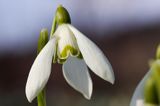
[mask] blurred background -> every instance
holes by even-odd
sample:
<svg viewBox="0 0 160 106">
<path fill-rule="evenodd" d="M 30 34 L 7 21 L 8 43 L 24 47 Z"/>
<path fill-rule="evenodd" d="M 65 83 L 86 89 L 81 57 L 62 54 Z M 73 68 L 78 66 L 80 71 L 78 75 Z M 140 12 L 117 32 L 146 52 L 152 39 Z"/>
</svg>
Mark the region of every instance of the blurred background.
<svg viewBox="0 0 160 106">
<path fill-rule="evenodd" d="M 114 86 L 98 77 L 90 71 L 93 81 L 94 86 L 92 98 L 90 101 L 86 100 L 83 96 L 68 85 L 62 75 L 61 65 L 54 64 L 52 68 L 52 73 L 47 86 L 47 100 L 48 106 L 128 106 L 134 90 L 138 83 L 149 69 L 148 61 L 155 57 L 155 51 L 160 39 L 160 0 L 86 0 L 12 0 L 0 0 L 0 106 L 36 106 L 36 99 L 30 104 L 27 100 L 25 94 L 25 86 L 30 68 L 36 56 L 37 40 L 39 36 L 39 33 L 42 28 L 47 28 L 50 32 L 53 17 L 57 6 L 60 4 L 67 8 L 71 16 L 72 24 L 82 32 L 99 46 L 108 58 L 112 65 L 115 73 L 116 81 Z"/>
</svg>

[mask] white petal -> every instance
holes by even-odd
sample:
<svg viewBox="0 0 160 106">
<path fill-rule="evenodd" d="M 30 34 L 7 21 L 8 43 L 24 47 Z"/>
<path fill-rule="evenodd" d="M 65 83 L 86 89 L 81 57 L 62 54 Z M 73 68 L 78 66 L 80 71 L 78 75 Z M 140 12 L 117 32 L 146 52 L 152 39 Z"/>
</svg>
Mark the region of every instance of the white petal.
<svg viewBox="0 0 160 106">
<path fill-rule="evenodd" d="M 130 106 L 143 106 L 144 100 L 144 86 L 145 82 L 148 78 L 150 76 L 151 72 L 149 71 L 141 81 L 138 85 L 136 89 L 135 90 L 135 91 L 131 100 Z"/>
<path fill-rule="evenodd" d="M 28 78 L 26 86 L 26 95 L 29 102 L 33 102 L 32 101 L 45 86 L 47 82 L 50 75 L 51 69 L 52 59 L 53 53 L 54 55 L 55 45 L 56 41 L 54 37 L 53 39 L 50 40 L 42 50 L 37 57 L 34 62 L 31 68 Z"/>
<path fill-rule="evenodd" d="M 71 29 L 75 36 L 77 40 L 78 45 L 81 52 L 86 63 L 93 72 L 105 80 L 108 81 L 113 84 L 115 79 L 114 76 L 114 74 L 111 66 L 109 62 L 105 56 L 102 52 L 97 46 L 96 44 L 95 44 L 84 35 L 75 28 L 72 26 L 68 24 L 68 27 Z"/>
<path fill-rule="evenodd" d="M 75 89 L 83 94 L 86 99 L 90 99 L 91 98 L 92 90 L 92 81 L 88 72 L 88 69 L 84 61 L 80 59 L 73 57 L 68 57 L 67 61 L 63 64 L 63 74 L 66 80 L 69 84 L 70 85 Z"/>
</svg>

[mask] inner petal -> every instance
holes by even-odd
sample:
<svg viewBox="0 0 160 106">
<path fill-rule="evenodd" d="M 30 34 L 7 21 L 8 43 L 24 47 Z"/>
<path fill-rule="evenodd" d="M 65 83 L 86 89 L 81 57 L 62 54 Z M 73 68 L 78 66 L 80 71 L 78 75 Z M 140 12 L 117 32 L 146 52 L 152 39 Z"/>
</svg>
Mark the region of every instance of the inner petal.
<svg viewBox="0 0 160 106">
<path fill-rule="evenodd" d="M 80 53 L 77 43 L 76 39 L 74 35 L 70 29 L 69 30 L 68 26 L 64 25 L 60 25 L 57 29 L 56 33 L 55 31 L 55 36 L 59 37 L 58 38 L 58 46 L 57 53 L 59 60 L 61 60 L 65 61 L 69 55 L 74 56 L 78 56 Z"/>
</svg>

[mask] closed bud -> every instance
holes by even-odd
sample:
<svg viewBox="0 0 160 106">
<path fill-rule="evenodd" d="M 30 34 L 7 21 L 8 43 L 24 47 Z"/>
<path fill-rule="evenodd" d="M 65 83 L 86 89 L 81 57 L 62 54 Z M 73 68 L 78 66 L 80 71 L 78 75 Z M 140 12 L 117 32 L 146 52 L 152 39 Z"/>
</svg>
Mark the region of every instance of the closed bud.
<svg viewBox="0 0 160 106">
<path fill-rule="evenodd" d="M 70 24 L 71 23 L 70 16 L 67 10 L 61 5 L 59 5 L 56 11 L 56 20 L 57 24 L 60 24 L 58 25 L 65 23 L 69 23 Z"/>
<path fill-rule="evenodd" d="M 46 29 L 42 29 L 40 33 L 39 40 L 38 38 L 38 43 L 37 54 L 41 53 L 40 52 L 46 44 L 48 41 L 48 30 Z"/>
</svg>

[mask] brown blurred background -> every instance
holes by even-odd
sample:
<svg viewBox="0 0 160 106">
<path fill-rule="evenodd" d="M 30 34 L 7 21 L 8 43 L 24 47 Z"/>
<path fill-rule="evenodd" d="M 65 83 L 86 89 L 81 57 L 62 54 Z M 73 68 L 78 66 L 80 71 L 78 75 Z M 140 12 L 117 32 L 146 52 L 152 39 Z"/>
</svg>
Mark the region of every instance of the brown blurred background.
<svg viewBox="0 0 160 106">
<path fill-rule="evenodd" d="M 0 1 L 0 4 L 5 6 L 0 7 L 0 11 L 3 15 L 0 19 L 2 23 L 0 26 L 1 29 L 0 32 L 1 33 L 0 38 L 1 43 L 0 54 L 0 106 L 36 106 L 36 99 L 30 104 L 27 100 L 25 94 L 25 86 L 28 74 L 31 66 L 33 62 L 36 57 L 36 53 L 37 39 L 41 28 L 46 27 L 50 29 L 52 21 L 53 14 L 57 5 L 62 2 L 64 3 L 65 7 L 71 11 L 70 13 L 73 18 L 73 24 L 100 47 L 105 54 L 107 56 L 113 67 L 116 79 L 114 86 L 103 80 L 94 74 L 90 71 L 93 81 L 94 87 L 92 97 L 90 101 L 86 100 L 83 96 L 68 85 L 63 77 L 62 72 L 61 65 L 55 63 L 52 67 L 52 72 L 51 76 L 47 85 L 47 100 L 48 106 L 129 106 L 129 103 L 135 88 L 138 83 L 149 69 L 149 60 L 154 59 L 156 49 L 159 43 L 160 37 L 160 16 L 157 3 L 160 3 L 156 0 L 150 1 L 151 5 L 147 0 L 148 5 L 139 5 L 145 8 L 138 8 L 136 4 L 145 0 L 138 0 L 133 6 L 126 0 L 120 0 L 124 2 L 122 3 L 115 0 L 112 4 L 104 0 L 100 0 L 101 4 L 99 3 L 100 7 L 93 6 L 99 1 L 94 0 L 86 2 L 85 0 L 79 1 L 78 3 L 73 1 L 60 1 L 51 6 L 52 1 L 41 1 L 39 6 L 36 5 L 38 1 L 33 2 L 30 0 L 24 2 L 28 4 L 27 5 L 20 1 L 21 0 L 16 0 L 14 3 L 24 4 L 22 6 L 24 10 L 16 10 L 22 7 L 16 7 L 15 8 L 13 4 L 8 11 L 6 4 L 10 1 Z M 92 4 L 92 8 L 83 13 L 79 12 L 80 15 L 76 19 L 77 11 L 83 11 L 82 8 L 86 11 L 86 7 L 90 4 Z M 112 8 L 105 11 L 103 3 L 109 4 L 112 6 L 105 8 L 107 9 Z M 7 12 L 11 12 L 12 7 L 14 10 L 15 14 L 10 13 L 15 17 L 10 18 L 10 14 Z M 136 11 L 136 9 L 144 10 L 140 12 L 132 12 L 133 10 Z M 23 15 L 30 17 L 24 19 Z M 14 20 L 13 24 L 9 23 Z M 107 14 L 108 11 L 112 14 Z M 126 10 L 128 8 L 132 11 Z M 53 10 L 50 8 L 53 6 Z M 97 10 L 98 7 L 101 10 Z M 119 13 L 121 10 L 122 14 Z M 88 20 L 86 23 L 85 19 Z M 74 5 L 72 8 L 72 3 Z M 44 6 L 46 8 L 41 8 Z M 18 11 L 20 13 L 15 13 Z M 45 15 L 43 18 L 43 13 Z M 17 17 L 20 15 L 20 18 Z M 15 30 L 13 29 L 15 26 Z M 22 19 L 19 21 L 17 20 Z M 37 21 L 34 23 L 32 22 Z"/>
</svg>

